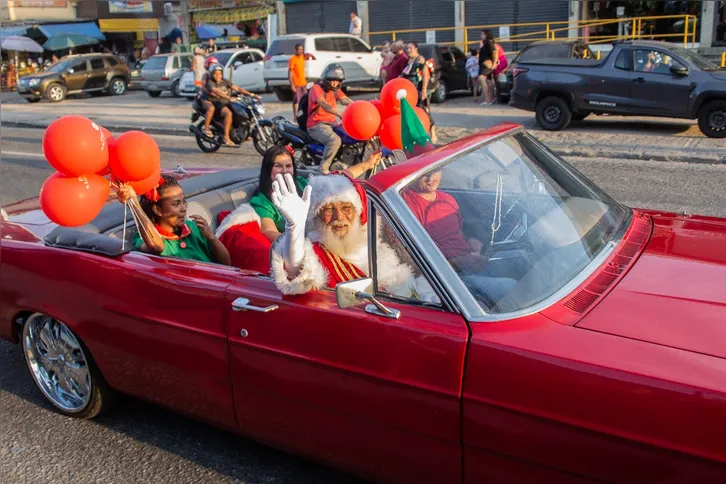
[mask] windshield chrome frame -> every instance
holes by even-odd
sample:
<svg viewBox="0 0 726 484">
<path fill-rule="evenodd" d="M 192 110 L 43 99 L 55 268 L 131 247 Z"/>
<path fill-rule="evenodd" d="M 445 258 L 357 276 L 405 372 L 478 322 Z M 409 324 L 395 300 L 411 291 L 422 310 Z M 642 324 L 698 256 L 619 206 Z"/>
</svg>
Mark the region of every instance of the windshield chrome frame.
<svg viewBox="0 0 726 484">
<path fill-rule="evenodd" d="M 435 274 L 439 275 L 441 284 L 448 292 L 449 298 L 454 301 L 461 313 L 469 323 L 499 322 L 524 317 L 541 311 L 563 299 L 570 294 L 598 269 L 620 244 L 625 234 L 632 223 L 632 209 L 613 200 L 618 206 L 626 210 L 626 216 L 622 224 L 600 251 L 583 269 L 553 294 L 539 302 L 521 310 L 504 313 L 489 313 L 479 304 L 451 265 L 450 265 L 432 239 L 408 207 L 400 193 L 412 181 L 453 161 L 496 141 L 524 133 L 538 143 L 538 140 L 527 133 L 523 126 L 516 129 L 488 138 L 464 151 L 455 153 L 445 157 L 414 173 L 403 178 L 383 192 L 381 196 L 415 245 L 424 260 Z"/>
</svg>

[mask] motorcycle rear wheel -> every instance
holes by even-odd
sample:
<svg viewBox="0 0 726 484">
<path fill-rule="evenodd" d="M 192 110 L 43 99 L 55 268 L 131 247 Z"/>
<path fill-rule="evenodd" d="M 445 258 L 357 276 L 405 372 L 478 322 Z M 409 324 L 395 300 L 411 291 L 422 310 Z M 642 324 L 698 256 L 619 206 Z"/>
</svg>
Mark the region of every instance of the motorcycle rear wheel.
<svg viewBox="0 0 726 484">
<path fill-rule="evenodd" d="M 221 145 L 215 142 L 209 141 L 205 138 L 197 134 L 195 137 L 198 145 L 201 150 L 206 153 L 214 153 L 220 149 Z"/>
</svg>

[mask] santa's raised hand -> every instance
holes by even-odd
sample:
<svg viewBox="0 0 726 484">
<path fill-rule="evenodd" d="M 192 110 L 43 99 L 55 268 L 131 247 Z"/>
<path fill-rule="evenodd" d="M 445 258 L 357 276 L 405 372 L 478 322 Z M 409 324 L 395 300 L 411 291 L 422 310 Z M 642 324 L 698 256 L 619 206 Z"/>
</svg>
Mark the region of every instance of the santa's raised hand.
<svg viewBox="0 0 726 484">
<path fill-rule="evenodd" d="M 298 195 L 294 179 L 289 173 L 284 175 L 278 174 L 272 184 L 271 198 L 273 203 L 285 220 L 286 224 L 284 240 L 284 253 L 286 268 L 290 277 L 294 277 L 298 272 L 302 264 L 304 256 L 305 228 L 310 206 L 311 186 L 307 186 L 303 192 L 302 198 Z"/>
</svg>

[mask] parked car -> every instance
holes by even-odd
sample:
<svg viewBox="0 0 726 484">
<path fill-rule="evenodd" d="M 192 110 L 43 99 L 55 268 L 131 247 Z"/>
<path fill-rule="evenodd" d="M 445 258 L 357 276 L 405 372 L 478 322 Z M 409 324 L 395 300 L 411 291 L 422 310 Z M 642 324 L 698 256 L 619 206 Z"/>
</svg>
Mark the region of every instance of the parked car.
<svg viewBox="0 0 726 484">
<path fill-rule="evenodd" d="M 427 59 L 434 59 L 434 75 L 433 80 L 437 86 L 431 97 L 431 101 L 435 103 L 443 103 L 447 98 L 449 93 L 454 91 L 467 90 L 471 91 L 471 80 L 466 70 L 467 55 L 458 48 L 459 47 L 437 44 L 423 44 L 419 46 L 419 53 Z"/>
<path fill-rule="evenodd" d="M 187 69 L 191 68 L 193 55 L 190 53 L 171 53 L 151 56 L 141 70 L 141 85 L 150 97 L 159 97 L 163 91 L 170 91 L 174 97 L 180 97 L 180 79 Z"/>
<path fill-rule="evenodd" d="M 244 88 L 252 92 L 261 92 L 267 90 L 267 86 L 263 78 L 263 66 L 264 52 L 258 49 L 228 49 L 218 51 L 212 54 L 224 68 L 224 77 L 236 85 Z M 194 84 L 194 74 L 191 70 L 184 73 L 180 82 L 180 95 L 190 99 L 195 99 L 198 90 Z"/>
<path fill-rule="evenodd" d="M 75 229 L 54 227 L 42 213 L 38 198 L 7 206 L 0 228 L 0 338 L 20 344 L 30 373 L 40 392 L 60 414 L 89 419 L 109 409 L 115 393 L 126 393 L 379 482 L 443 483 L 726 482 L 726 346 L 724 340 L 726 259 L 723 254 L 726 219 L 633 209 L 621 205 L 518 126 L 504 123 L 384 170 L 361 184 L 368 196 L 368 241 L 385 240 L 435 292 L 425 301 L 380 285 L 369 276 L 296 297 L 282 294 L 268 274 L 133 251 L 121 238 L 134 232 L 133 220 L 112 200 L 91 224 Z M 260 168 L 214 170 L 189 170 L 177 175 L 189 201 L 187 214 L 204 216 L 214 231 L 219 212 L 234 209 L 256 192 Z M 484 245 L 480 252 L 465 254 L 478 265 L 451 264 L 403 198 L 409 189 L 433 179 L 456 219 L 454 229 Z M 506 294 L 497 300 L 475 288 L 488 279 L 508 280 Z M 371 249 L 369 262 L 373 278 L 390 257 Z"/>
<path fill-rule="evenodd" d="M 545 130 L 564 130 L 574 120 L 582 120 L 591 113 L 697 119 L 699 127 L 706 136 L 714 138 L 726 138 L 726 71 L 692 51 L 665 42 L 643 41 L 623 41 L 615 44 L 609 55 L 603 60 L 534 59 L 517 63 L 513 90 L 510 104 L 518 108 L 536 112 L 537 123 Z"/>
<path fill-rule="evenodd" d="M 501 72 L 496 78 L 498 99 L 500 103 L 508 103 L 513 83 L 516 63 L 539 59 L 570 59 L 574 58 L 585 59 L 594 59 L 595 57 L 588 44 L 581 40 L 557 40 L 553 41 L 541 41 L 530 43 L 520 51 L 504 72 Z"/>
<path fill-rule="evenodd" d="M 18 93 L 28 101 L 32 103 L 40 101 L 44 97 L 52 102 L 61 102 L 69 95 L 82 94 L 97 94 L 106 93 L 116 95 L 122 95 L 126 92 L 130 79 L 129 69 L 122 61 L 113 55 L 99 54 L 85 54 L 81 55 L 66 56 L 43 72 L 32 74 L 20 78 L 17 88 Z"/>
<path fill-rule="evenodd" d="M 141 72 L 143 67 L 146 63 L 148 59 L 139 59 L 135 64 L 133 68 L 130 73 L 130 78 L 129 89 L 142 89 L 141 82 Z"/>
<path fill-rule="evenodd" d="M 292 34 L 276 37 L 265 54 L 263 75 L 267 85 L 271 86 L 280 101 L 292 101 L 292 95 L 288 75 L 288 63 L 296 44 L 302 44 L 305 52 L 305 71 L 308 82 L 316 82 L 326 67 L 332 63 L 340 64 L 345 71 L 346 79 L 344 86 L 361 85 L 380 85 L 380 67 L 382 62 L 381 53 L 371 48 L 367 43 L 355 36 L 344 34 Z"/>
</svg>

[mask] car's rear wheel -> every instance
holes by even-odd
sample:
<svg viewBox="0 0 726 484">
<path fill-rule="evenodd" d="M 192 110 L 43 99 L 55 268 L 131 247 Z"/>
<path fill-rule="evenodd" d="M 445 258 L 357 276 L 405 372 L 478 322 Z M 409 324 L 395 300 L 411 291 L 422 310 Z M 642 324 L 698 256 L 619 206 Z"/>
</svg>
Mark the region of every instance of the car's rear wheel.
<svg viewBox="0 0 726 484">
<path fill-rule="evenodd" d="M 27 366 L 37 386 L 48 401 L 61 413 L 68 416 L 87 419 L 96 417 L 108 408 L 113 402 L 115 394 L 105 381 L 91 357 L 90 353 L 71 329 L 63 323 L 45 314 L 35 313 L 24 322 L 22 333 L 22 347 Z"/>
<path fill-rule="evenodd" d="M 40 98 L 25 98 L 28 103 L 36 103 L 40 101 L 42 99 Z"/>
<path fill-rule="evenodd" d="M 276 87 L 275 86 L 274 91 L 279 101 L 286 102 L 292 102 L 293 98 L 293 94 L 291 90 L 284 88 Z"/>
<path fill-rule="evenodd" d="M 171 88 L 171 92 L 172 96 L 176 98 L 181 97 L 180 87 L 180 83 L 177 79 L 172 85 Z"/>
<path fill-rule="evenodd" d="M 119 96 L 125 94 L 127 88 L 127 84 L 123 79 L 119 78 L 115 78 L 110 81 L 109 87 L 109 92 L 114 95 Z"/>
<path fill-rule="evenodd" d="M 147 93 L 150 97 L 154 98 L 158 98 L 161 95 L 162 91 L 147 91 Z"/>
<path fill-rule="evenodd" d="M 440 79 L 438 87 L 434 91 L 431 96 L 431 101 L 438 104 L 444 102 L 447 98 L 447 87 L 445 81 L 441 80 Z"/>
<path fill-rule="evenodd" d="M 546 130 L 557 131 L 564 129 L 569 125 L 572 119 L 572 113 L 567 103 L 561 97 L 551 96 L 538 101 L 536 108 L 536 120 L 539 126 Z"/>
<path fill-rule="evenodd" d="M 711 138 L 722 138 L 726 137 L 726 101 L 712 101 L 703 106 L 699 111 L 698 122 L 699 127 L 703 134 Z"/>
<path fill-rule="evenodd" d="M 52 102 L 60 102 L 64 100 L 66 96 L 67 91 L 66 87 L 61 84 L 53 83 L 47 89 L 45 94 L 47 99 Z"/>
</svg>

